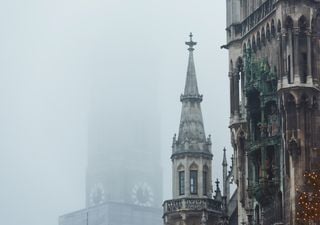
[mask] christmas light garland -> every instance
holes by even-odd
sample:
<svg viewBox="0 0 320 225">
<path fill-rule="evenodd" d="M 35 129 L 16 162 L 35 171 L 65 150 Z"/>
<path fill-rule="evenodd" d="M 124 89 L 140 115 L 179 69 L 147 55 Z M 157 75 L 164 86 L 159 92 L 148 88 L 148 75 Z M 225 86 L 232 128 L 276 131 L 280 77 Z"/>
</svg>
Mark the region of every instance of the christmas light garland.
<svg viewBox="0 0 320 225">
<path fill-rule="evenodd" d="M 304 175 L 306 183 L 304 190 L 305 191 L 301 191 L 297 190 L 298 194 L 298 202 L 296 215 L 297 221 L 301 224 L 305 224 L 309 222 L 320 222 L 320 172 L 318 171 L 309 171 L 311 172 L 306 172 Z"/>
</svg>

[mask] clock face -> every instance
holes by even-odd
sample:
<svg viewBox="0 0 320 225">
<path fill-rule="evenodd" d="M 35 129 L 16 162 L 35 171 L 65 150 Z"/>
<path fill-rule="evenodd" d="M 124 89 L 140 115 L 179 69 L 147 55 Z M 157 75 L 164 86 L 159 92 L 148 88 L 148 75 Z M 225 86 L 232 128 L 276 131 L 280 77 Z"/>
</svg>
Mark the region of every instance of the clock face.
<svg viewBox="0 0 320 225">
<path fill-rule="evenodd" d="M 100 183 L 98 183 L 92 186 L 90 193 L 90 206 L 92 206 L 100 204 L 104 202 L 105 200 L 105 192 L 102 184 Z"/>
<path fill-rule="evenodd" d="M 135 184 L 132 190 L 132 197 L 133 203 L 137 205 L 149 207 L 152 206 L 152 205 L 154 201 L 154 196 L 153 192 L 151 188 L 146 182 Z"/>
</svg>

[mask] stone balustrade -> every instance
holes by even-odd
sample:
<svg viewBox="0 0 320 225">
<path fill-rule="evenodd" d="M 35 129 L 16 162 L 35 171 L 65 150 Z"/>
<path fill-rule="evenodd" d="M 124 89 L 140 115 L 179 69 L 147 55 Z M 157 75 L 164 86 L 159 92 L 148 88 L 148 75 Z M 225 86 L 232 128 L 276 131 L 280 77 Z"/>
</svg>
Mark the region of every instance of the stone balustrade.
<svg viewBox="0 0 320 225">
<path fill-rule="evenodd" d="M 213 199 L 203 198 L 182 198 L 180 199 L 168 200 L 164 202 L 163 206 L 164 208 L 164 213 L 172 213 L 182 211 L 201 210 L 205 209 L 208 211 L 221 212 L 222 208 L 222 203 L 219 201 Z"/>
</svg>

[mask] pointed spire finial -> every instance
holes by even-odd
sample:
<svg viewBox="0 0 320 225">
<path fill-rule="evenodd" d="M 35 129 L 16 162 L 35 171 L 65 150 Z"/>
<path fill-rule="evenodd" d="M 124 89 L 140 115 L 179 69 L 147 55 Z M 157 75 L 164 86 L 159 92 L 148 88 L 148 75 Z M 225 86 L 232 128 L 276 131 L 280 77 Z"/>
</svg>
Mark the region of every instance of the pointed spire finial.
<svg viewBox="0 0 320 225">
<path fill-rule="evenodd" d="M 218 178 L 217 178 L 215 182 L 216 184 L 216 190 L 220 190 L 219 186 L 220 182 Z"/>
<path fill-rule="evenodd" d="M 196 41 L 195 43 L 192 39 L 193 35 L 191 31 L 189 37 L 190 37 L 190 41 L 189 42 L 185 42 L 185 44 L 189 46 L 188 50 L 191 51 L 193 51 L 194 50 L 193 45 L 194 47 L 197 43 Z"/>
<path fill-rule="evenodd" d="M 215 183 L 216 183 L 215 197 L 214 195 L 215 200 L 222 201 L 222 197 L 221 192 L 219 187 L 219 183 L 220 183 L 218 179 L 217 179 Z"/>
<path fill-rule="evenodd" d="M 226 148 L 224 146 L 223 153 L 224 151 L 223 155 L 223 159 L 222 166 L 227 166 L 226 152 Z"/>
</svg>

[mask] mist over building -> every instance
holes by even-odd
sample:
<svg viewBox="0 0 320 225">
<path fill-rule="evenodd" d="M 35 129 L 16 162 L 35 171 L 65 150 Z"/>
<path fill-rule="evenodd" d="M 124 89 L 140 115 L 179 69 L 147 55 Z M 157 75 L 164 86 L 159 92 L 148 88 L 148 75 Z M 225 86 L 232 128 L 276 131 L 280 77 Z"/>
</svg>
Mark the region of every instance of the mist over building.
<svg viewBox="0 0 320 225">
<path fill-rule="evenodd" d="M 147 81 L 138 75 L 121 81 L 121 85 L 117 84 L 118 81 L 110 80 L 106 81 L 104 77 L 93 77 L 91 81 L 91 102 L 88 121 L 88 161 L 86 175 L 86 189 L 84 193 L 86 197 L 86 208 L 60 217 L 59 224 L 64 225 L 133 224 L 161 224 L 161 210 L 163 186 L 162 181 L 160 129 L 160 117 L 158 107 L 156 86 L 153 80 Z M 140 87 L 141 83 L 149 84 L 145 87 Z"/>
</svg>

